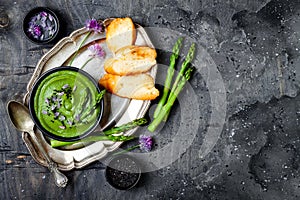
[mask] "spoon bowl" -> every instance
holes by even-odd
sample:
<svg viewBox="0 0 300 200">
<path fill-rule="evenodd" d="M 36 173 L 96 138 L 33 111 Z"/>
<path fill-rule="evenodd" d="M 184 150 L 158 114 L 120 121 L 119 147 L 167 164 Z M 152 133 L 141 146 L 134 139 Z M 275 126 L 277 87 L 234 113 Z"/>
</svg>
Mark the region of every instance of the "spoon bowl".
<svg viewBox="0 0 300 200">
<path fill-rule="evenodd" d="M 11 120 L 16 129 L 20 130 L 18 131 L 26 132 L 34 127 L 34 123 L 29 114 L 29 112 L 28 108 L 23 105 L 19 103 L 14 101 L 10 101 L 8 104 L 8 113 Z"/>
</svg>

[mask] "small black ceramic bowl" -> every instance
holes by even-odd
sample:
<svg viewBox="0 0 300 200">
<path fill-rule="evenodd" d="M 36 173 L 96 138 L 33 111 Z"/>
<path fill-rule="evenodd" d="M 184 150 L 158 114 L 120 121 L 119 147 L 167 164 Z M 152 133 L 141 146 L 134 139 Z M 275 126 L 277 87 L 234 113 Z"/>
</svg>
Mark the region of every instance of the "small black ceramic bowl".
<svg viewBox="0 0 300 200">
<path fill-rule="evenodd" d="M 53 11 L 46 7 L 36 7 L 28 12 L 23 21 L 23 31 L 27 38 L 31 41 L 37 44 L 46 44 L 54 41 L 56 38 L 58 34 L 60 27 L 60 25 L 59 20 L 57 16 Z"/>
<path fill-rule="evenodd" d="M 115 188 L 121 190 L 127 190 L 133 188 L 138 182 L 141 176 L 141 171 L 140 166 L 137 160 L 127 155 L 120 155 L 113 157 L 109 162 L 105 171 L 105 176 L 108 183 Z"/>
<path fill-rule="evenodd" d="M 31 116 L 37 127 L 42 133 L 50 138 L 61 141 L 66 141 L 68 142 L 80 140 L 90 134 L 98 125 L 103 115 L 104 103 L 103 99 L 97 104 L 97 96 L 101 91 L 96 81 L 86 72 L 75 67 L 61 66 L 47 71 L 36 81 L 31 91 L 29 101 L 29 108 Z"/>
</svg>

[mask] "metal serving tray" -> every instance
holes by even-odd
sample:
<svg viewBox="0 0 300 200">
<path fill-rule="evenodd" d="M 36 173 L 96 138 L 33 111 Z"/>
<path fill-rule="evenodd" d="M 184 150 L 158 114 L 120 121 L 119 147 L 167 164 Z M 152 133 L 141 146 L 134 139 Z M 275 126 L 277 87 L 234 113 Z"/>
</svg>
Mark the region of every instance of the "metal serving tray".
<svg viewBox="0 0 300 200">
<path fill-rule="evenodd" d="M 58 163 L 58 169 L 66 171 L 83 167 L 106 156 L 108 153 L 118 149 L 122 142 L 103 141 L 95 142 L 91 144 L 87 144 L 79 148 L 75 145 L 67 149 L 60 149 L 52 148 L 47 141 L 48 141 L 39 130 L 35 129 L 36 136 L 54 162 Z M 76 52 L 88 31 L 84 27 L 75 31 L 68 37 L 62 39 L 50 50 L 43 56 L 37 64 L 34 72 L 27 86 L 27 92 L 24 97 L 24 103 L 27 107 L 29 99 L 29 95 L 35 81 L 39 78 L 41 74 L 50 69 L 53 68 L 68 64 L 73 54 Z M 105 99 L 105 111 L 106 119 L 102 121 L 97 129 L 98 131 L 110 126 L 114 125 L 118 126 L 144 116 L 150 105 L 150 101 L 132 100 L 112 95 L 107 95 Z M 81 47 L 80 52 L 73 62 L 72 66 L 80 68 L 89 56 L 88 46 L 96 42 L 101 42 L 106 52 L 106 59 L 112 56 L 105 43 L 105 32 L 101 34 L 91 34 Z M 103 68 L 104 60 L 95 58 L 84 68 L 97 82 L 105 72 Z M 29 151 L 36 162 L 44 166 L 47 166 L 47 164 L 31 139 L 28 133 L 24 132 L 23 133 L 22 137 Z M 154 47 L 143 27 L 137 24 L 136 25 L 137 36 L 135 45 Z M 155 66 L 148 72 L 154 79 L 156 75 L 157 66 Z M 125 135 L 132 135 L 138 129 L 136 128 L 123 133 Z M 103 21 L 106 27 L 113 19 L 110 18 Z"/>
</svg>

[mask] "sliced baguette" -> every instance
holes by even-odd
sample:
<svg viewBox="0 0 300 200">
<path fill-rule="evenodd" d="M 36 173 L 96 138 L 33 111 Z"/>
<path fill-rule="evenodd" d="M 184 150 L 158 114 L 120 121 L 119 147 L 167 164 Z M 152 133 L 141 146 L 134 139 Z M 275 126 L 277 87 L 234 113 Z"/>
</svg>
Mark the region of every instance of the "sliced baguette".
<svg viewBox="0 0 300 200">
<path fill-rule="evenodd" d="M 150 75 L 146 74 L 141 74 L 126 76 L 121 76 L 109 74 L 106 74 L 99 80 L 99 84 L 106 88 L 108 91 L 118 96 L 128 98 L 140 100 L 152 100 L 159 96 L 159 91 L 155 88 L 153 79 Z"/>
<path fill-rule="evenodd" d="M 108 73 L 116 75 L 130 75 L 137 74 L 149 71 L 156 63 L 156 57 L 157 55 L 155 49 L 149 48 L 151 47 L 137 46 L 127 46 L 118 50 L 115 57 L 106 60 L 104 66 L 105 71 Z"/>
<path fill-rule="evenodd" d="M 111 21 L 111 23 L 107 26 L 106 31 L 106 42 L 108 47 L 113 53 L 115 52 L 119 49 L 126 46 L 134 44 L 136 39 L 136 32 L 135 27 L 131 19 L 131 18 L 126 17 L 128 18 L 117 18 Z"/>
</svg>

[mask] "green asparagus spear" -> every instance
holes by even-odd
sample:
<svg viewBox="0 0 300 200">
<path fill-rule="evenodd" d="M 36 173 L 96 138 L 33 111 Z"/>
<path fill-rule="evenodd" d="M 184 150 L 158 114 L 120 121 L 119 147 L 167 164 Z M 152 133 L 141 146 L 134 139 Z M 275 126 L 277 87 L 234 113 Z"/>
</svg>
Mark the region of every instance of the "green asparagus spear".
<svg viewBox="0 0 300 200">
<path fill-rule="evenodd" d="M 180 79 L 178 84 L 175 90 L 173 90 L 175 91 L 170 93 L 170 97 L 167 103 L 162 107 L 161 111 L 157 117 L 152 122 L 148 127 L 148 129 L 150 132 L 154 132 L 158 126 L 162 121 L 167 114 L 168 116 L 168 114 L 176 99 L 179 94 L 183 88 L 185 84 L 191 77 L 193 70 L 194 72 L 194 67 L 189 67 L 186 71 L 181 79 Z"/>
<path fill-rule="evenodd" d="M 90 107 L 83 112 L 81 116 L 81 119 L 83 119 L 87 117 L 89 115 L 93 114 L 94 111 L 97 107 L 101 101 L 104 96 L 106 92 L 105 88 L 104 90 L 101 91 L 96 97 L 96 103 L 91 107 Z"/>
<path fill-rule="evenodd" d="M 169 101 L 170 98 L 172 98 L 171 94 L 173 94 L 175 90 L 178 86 L 178 83 L 180 79 L 181 79 L 185 72 L 187 67 L 189 66 L 192 61 L 194 57 L 195 51 L 195 43 L 193 43 L 190 48 L 185 60 L 184 61 L 182 64 L 179 74 L 177 76 L 175 81 L 173 85 L 169 96 L 167 101 Z M 168 117 L 169 113 L 166 115 L 165 116 L 164 121 L 166 121 Z"/>
<path fill-rule="evenodd" d="M 134 128 L 144 124 L 148 122 L 147 121 L 145 118 L 138 118 L 140 119 L 133 120 L 133 121 L 126 124 L 124 124 L 118 127 L 114 127 L 108 130 L 102 132 L 94 133 L 97 134 L 103 134 L 105 135 L 94 136 L 90 136 L 83 139 L 79 141 L 71 142 L 64 142 L 55 140 L 51 140 L 51 142 L 50 142 L 52 147 L 58 147 L 70 145 L 74 144 L 78 142 L 91 142 L 107 140 L 116 141 L 125 141 L 133 139 L 135 137 L 129 136 L 122 136 L 124 135 L 116 136 L 112 135 L 114 134 L 127 131 Z"/>
<path fill-rule="evenodd" d="M 91 142 L 102 141 L 108 140 L 115 141 L 126 141 L 131 140 L 135 138 L 134 136 L 126 136 L 120 135 L 122 136 L 116 136 L 110 135 L 108 136 L 104 135 L 101 135 L 97 136 L 90 136 L 85 138 L 79 141 L 85 143 Z M 55 140 L 51 140 L 51 146 L 54 147 L 60 147 L 70 145 L 77 143 L 78 143 L 78 141 L 72 142 L 66 142 Z"/>
<path fill-rule="evenodd" d="M 118 127 L 114 127 L 110 129 L 103 132 L 106 136 L 122 132 L 135 128 L 135 127 L 140 126 L 147 123 L 147 120 L 144 118 L 138 118 L 140 119 L 133 120 L 133 121 L 126 124 L 122 125 Z"/>
<path fill-rule="evenodd" d="M 161 109 L 165 103 L 167 99 L 169 92 L 174 72 L 175 65 L 177 58 L 178 60 L 180 50 L 182 45 L 183 38 L 181 36 L 176 42 L 174 46 L 173 47 L 172 54 L 170 58 L 170 62 L 166 78 L 164 85 L 163 95 L 160 100 L 158 104 L 154 113 L 154 117 L 155 119 L 158 115 Z"/>
<path fill-rule="evenodd" d="M 100 102 L 105 94 L 106 93 L 106 89 L 104 89 L 97 95 L 96 99 L 96 103 L 100 103 Z"/>
<path fill-rule="evenodd" d="M 194 57 L 195 51 L 196 48 L 195 43 L 193 43 L 190 48 L 188 53 L 181 67 L 179 74 L 177 76 L 172 88 L 171 92 L 175 90 L 179 81 L 184 74 L 186 69 L 192 61 Z M 170 96 L 169 96 L 168 100 L 172 97 Z"/>
</svg>

